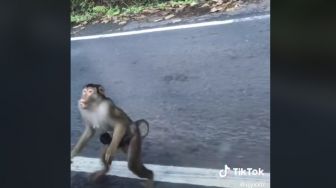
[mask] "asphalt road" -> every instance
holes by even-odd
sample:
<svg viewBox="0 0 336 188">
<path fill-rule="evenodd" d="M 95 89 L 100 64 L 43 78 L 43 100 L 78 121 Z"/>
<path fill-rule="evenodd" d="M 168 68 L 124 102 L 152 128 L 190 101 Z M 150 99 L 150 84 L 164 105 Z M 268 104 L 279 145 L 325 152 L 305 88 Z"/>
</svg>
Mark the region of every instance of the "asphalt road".
<svg viewBox="0 0 336 188">
<path fill-rule="evenodd" d="M 191 167 L 212 168 L 220 169 L 226 164 L 233 167 L 250 168 L 264 168 L 266 173 L 270 171 L 270 28 L 269 19 L 237 23 L 232 24 L 127 36 L 71 42 L 71 145 L 76 142 L 83 129 L 76 103 L 80 94 L 82 86 L 88 83 L 99 83 L 105 86 L 109 96 L 135 120 L 142 118 L 148 119 L 150 126 L 150 133 L 143 143 L 143 159 L 145 163 Z M 100 145 L 96 136 L 81 155 L 91 157 L 98 157 L 100 153 Z M 88 183 L 83 183 L 84 174 L 73 173 L 72 187 L 90 187 Z M 125 156 L 118 154 L 116 160 L 125 160 Z M 171 187 L 165 183 L 159 187 Z"/>
</svg>

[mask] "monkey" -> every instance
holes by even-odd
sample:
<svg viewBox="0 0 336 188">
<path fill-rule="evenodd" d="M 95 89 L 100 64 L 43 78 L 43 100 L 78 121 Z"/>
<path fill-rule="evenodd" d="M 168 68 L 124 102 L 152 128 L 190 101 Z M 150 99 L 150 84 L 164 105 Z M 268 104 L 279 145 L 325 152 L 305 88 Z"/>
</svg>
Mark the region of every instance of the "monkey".
<svg viewBox="0 0 336 188">
<path fill-rule="evenodd" d="M 146 168 L 143 164 L 141 154 L 142 139 L 148 134 L 149 126 L 148 122 L 142 119 L 137 121 L 132 121 L 130 117 L 109 98 L 105 94 L 105 90 L 103 86 L 99 84 L 91 84 L 84 85 L 81 96 L 78 102 L 78 108 L 85 125 L 85 129 L 77 142 L 71 152 L 71 159 L 72 159 L 79 154 L 96 132 L 102 132 L 100 140 L 104 145 L 102 154 L 100 158 L 103 165 L 102 169 L 92 174 L 92 180 L 97 181 L 106 175 L 110 168 L 113 158 L 118 150 L 120 149 L 127 155 L 128 169 L 138 176 L 138 177 L 147 179 L 145 186 L 148 188 L 152 188 L 154 186 L 153 182 L 154 174 L 152 170 Z M 147 128 L 147 132 L 142 135 L 140 129 L 144 124 Z"/>
</svg>

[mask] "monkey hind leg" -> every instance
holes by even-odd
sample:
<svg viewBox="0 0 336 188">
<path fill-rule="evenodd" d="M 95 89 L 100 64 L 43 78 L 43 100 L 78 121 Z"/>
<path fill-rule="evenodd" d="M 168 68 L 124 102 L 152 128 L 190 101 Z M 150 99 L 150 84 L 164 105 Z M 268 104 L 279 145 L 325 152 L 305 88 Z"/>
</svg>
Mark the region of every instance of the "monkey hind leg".
<svg viewBox="0 0 336 188">
<path fill-rule="evenodd" d="M 130 163 L 129 161 L 128 165 L 129 169 L 136 175 L 141 178 L 145 178 L 147 179 L 144 185 L 147 188 L 153 188 L 154 186 L 153 177 L 154 179 L 154 173 L 150 170 L 146 168 L 143 164 L 139 163 Z"/>
<path fill-rule="evenodd" d="M 145 178 L 148 179 L 146 183 L 146 187 L 148 188 L 152 188 L 153 186 L 153 181 L 154 175 L 153 171 L 150 170 L 145 167 L 142 162 L 141 157 L 141 139 L 140 134 L 134 134 L 130 141 L 128 148 L 128 153 L 127 151 L 128 159 L 128 168 L 136 175 L 141 178 Z"/>
<path fill-rule="evenodd" d="M 150 180 L 154 180 L 153 179 L 154 176 L 153 171 L 152 171 L 146 168 L 143 164 L 138 164 L 140 165 L 133 165 L 135 166 L 129 165 L 129 168 L 133 173 L 141 178 L 146 178 Z"/>
</svg>

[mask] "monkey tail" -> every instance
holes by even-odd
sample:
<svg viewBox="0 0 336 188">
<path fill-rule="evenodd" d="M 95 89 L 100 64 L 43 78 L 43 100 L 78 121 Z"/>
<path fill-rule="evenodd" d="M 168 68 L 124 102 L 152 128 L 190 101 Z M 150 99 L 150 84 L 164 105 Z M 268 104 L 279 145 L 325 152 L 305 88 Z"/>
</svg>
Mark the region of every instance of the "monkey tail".
<svg viewBox="0 0 336 188">
<path fill-rule="evenodd" d="M 135 123 L 138 127 L 140 131 L 140 134 L 143 140 L 148 134 L 149 132 L 149 124 L 145 119 L 141 119 L 136 121 L 135 122 Z"/>
</svg>

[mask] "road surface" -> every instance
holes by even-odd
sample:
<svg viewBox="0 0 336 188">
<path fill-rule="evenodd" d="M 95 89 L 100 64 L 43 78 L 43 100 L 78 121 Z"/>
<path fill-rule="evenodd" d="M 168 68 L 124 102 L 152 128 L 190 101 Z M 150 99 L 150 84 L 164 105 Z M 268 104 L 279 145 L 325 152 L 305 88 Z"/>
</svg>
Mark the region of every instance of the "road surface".
<svg viewBox="0 0 336 188">
<path fill-rule="evenodd" d="M 270 172 L 270 28 L 269 19 L 262 19 L 252 21 L 204 27 L 159 32 L 99 39 L 71 41 L 71 144 L 75 143 L 83 130 L 83 126 L 77 107 L 77 100 L 80 94 L 82 86 L 88 83 L 99 83 L 106 87 L 107 94 L 135 120 L 143 118 L 150 122 L 150 133 L 143 142 L 143 159 L 144 163 L 190 167 L 221 169 L 226 164 L 233 167 L 248 168 L 262 168 L 266 172 Z M 103 186 L 137 187 L 139 180 L 116 177 L 111 178 L 103 185 L 93 185 L 87 182 L 87 174 L 74 172 L 72 176 L 72 187 L 96 187 Z M 80 156 L 97 158 L 100 153 L 100 145 L 96 136 Z M 193 185 L 158 183 L 156 187 L 203 187 Z M 116 160 L 126 160 L 124 155 L 118 154 Z"/>
</svg>

